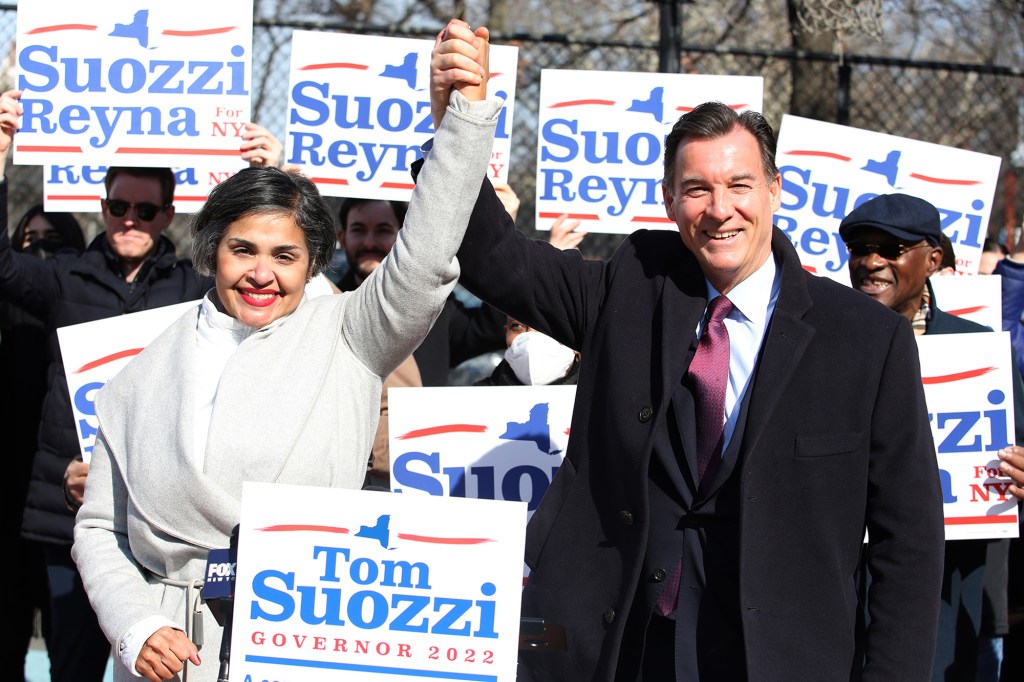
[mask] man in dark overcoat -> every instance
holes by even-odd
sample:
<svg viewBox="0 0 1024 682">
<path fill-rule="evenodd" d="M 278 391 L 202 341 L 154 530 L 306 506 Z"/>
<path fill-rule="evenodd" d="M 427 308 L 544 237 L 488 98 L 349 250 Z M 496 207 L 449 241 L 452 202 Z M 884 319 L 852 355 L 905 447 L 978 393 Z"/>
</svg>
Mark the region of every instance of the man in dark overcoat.
<svg viewBox="0 0 1024 682">
<path fill-rule="evenodd" d="M 566 630 L 566 650 L 522 653 L 520 680 L 749 680 L 754 681 L 929 680 L 934 644 L 944 539 L 939 479 L 923 394 L 916 344 L 908 320 L 847 287 L 805 272 L 790 241 L 771 222 L 782 198 L 781 178 L 774 161 L 774 133 L 761 115 L 710 102 L 681 117 L 665 142 L 664 210 L 679 231 L 634 231 L 608 261 L 590 261 L 521 235 L 506 215 L 488 182 L 484 182 L 459 258 L 462 284 L 480 298 L 582 354 L 577 395 L 566 458 L 529 525 L 525 558 L 532 571 L 523 594 L 523 615 L 544 618 Z M 439 37 L 431 62 L 432 111 L 442 112 L 448 86 L 473 81 L 472 58 L 482 33 L 454 20 Z M 872 576 L 869 625 L 861 616 L 856 582 L 866 531 Z"/>
</svg>

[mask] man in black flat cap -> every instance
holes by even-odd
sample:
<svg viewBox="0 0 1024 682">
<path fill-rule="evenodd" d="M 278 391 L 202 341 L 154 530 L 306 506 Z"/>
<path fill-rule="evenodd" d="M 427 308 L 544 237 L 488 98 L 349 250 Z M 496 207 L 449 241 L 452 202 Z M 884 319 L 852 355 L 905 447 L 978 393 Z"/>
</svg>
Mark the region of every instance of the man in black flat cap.
<svg viewBox="0 0 1024 682">
<path fill-rule="evenodd" d="M 902 193 L 879 196 L 859 206 L 842 221 L 839 231 L 851 256 L 848 263 L 852 286 L 909 319 L 916 335 L 989 332 L 989 328 L 947 313 L 938 308 L 929 278 L 940 269 L 944 253 L 939 213 L 931 203 Z M 987 618 L 1006 619 L 1008 540 L 958 540 L 946 542 L 938 637 L 932 675 L 934 680 L 975 680 L 979 631 L 984 603 Z M 1024 392 L 1019 375 L 1014 372 L 1014 402 L 1017 445 L 1024 441 Z M 986 583 L 994 589 L 982 590 Z"/>
</svg>

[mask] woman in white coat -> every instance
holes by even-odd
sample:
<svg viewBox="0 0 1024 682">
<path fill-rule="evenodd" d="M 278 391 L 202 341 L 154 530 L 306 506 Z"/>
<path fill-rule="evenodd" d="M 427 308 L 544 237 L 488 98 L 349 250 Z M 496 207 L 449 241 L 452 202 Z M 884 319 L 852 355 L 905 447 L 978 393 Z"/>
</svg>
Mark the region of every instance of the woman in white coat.
<svg viewBox="0 0 1024 682">
<path fill-rule="evenodd" d="M 303 299 L 303 284 L 329 264 L 335 240 L 330 214 L 310 180 L 273 169 L 246 169 L 216 188 L 193 223 L 195 267 L 215 276 L 216 284 L 198 309 L 184 315 L 98 393 L 96 405 L 99 427 L 84 504 L 78 515 L 73 553 L 91 602 L 116 655 L 115 680 L 216 680 L 221 629 L 199 597 L 208 550 L 226 546 L 237 522 L 243 480 L 360 488 L 378 417 L 382 381 L 423 339 L 454 286 L 459 272 L 455 257 L 486 170 L 500 103 L 484 100 L 486 35 L 481 32 L 478 51 L 463 55 L 464 68 L 480 75 L 480 85 L 454 94 L 418 179 L 405 222 L 392 253 L 358 290 L 338 296 Z"/>
</svg>

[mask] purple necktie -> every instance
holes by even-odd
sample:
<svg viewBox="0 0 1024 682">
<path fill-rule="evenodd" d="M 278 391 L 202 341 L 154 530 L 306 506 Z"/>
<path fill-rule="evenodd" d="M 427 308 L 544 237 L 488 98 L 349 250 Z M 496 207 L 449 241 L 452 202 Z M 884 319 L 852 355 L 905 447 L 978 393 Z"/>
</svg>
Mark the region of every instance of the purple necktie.
<svg viewBox="0 0 1024 682">
<path fill-rule="evenodd" d="M 708 308 L 709 318 L 703 331 L 695 354 L 688 369 L 688 375 L 695 389 L 696 407 L 696 431 L 698 462 L 698 474 L 702 479 L 714 457 L 721 457 L 724 428 L 724 416 L 725 398 L 728 381 L 730 358 L 730 342 L 724 319 L 734 308 L 726 296 L 721 295 L 710 302 Z"/>
<path fill-rule="evenodd" d="M 724 410 L 730 360 L 730 342 L 724 320 L 734 307 L 725 295 L 720 295 L 709 303 L 708 310 L 708 320 L 702 332 L 697 349 L 688 369 L 688 377 L 694 384 L 696 403 L 696 429 L 698 464 L 698 476 L 703 478 L 714 458 L 721 457 L 724 428 Z M 676 609 L 680 585 L 682 562 L 680 559 L 657 601 L 657 608 L 660 614 L 666 616 Z M 715 471 L 718 467 L 711 467 L 711 472 Z"/>
</svg>

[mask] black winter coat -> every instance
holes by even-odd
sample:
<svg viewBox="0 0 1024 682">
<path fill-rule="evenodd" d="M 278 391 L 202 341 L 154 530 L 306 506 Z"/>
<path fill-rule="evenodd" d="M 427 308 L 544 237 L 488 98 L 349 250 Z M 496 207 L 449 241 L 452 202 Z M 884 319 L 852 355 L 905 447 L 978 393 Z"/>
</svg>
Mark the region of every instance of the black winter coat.
<svg viewBox="0 0 1024 682">
<path fill-rule="evenodd" d="M 42 260 L 12 251 L 7 230 L 7 180 L 0 185 L 0 299 L 11 301 L 45 321 L 49 340 L 49 365 L 38 442 L 22 526 L 23 536 L 39 541 L 71 545 L 75 514 L 66 508 L 63 492 L 63 477 L 68 464 L 80 451 L 56 330 L 61 327 L 200 299 L 213 285 L 213 279 L 198 276 L 189 260 L 178 260 L 172 243 L 164 237 L 160 238 L 154 256 L 144 264 L 132 283 L 124 282 L 118 260 L 110 248 L 104 234 L 97 236 L 83 254 L 59 253 L 50 259 Z"/>
</svg>

